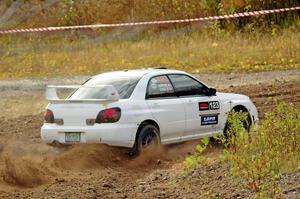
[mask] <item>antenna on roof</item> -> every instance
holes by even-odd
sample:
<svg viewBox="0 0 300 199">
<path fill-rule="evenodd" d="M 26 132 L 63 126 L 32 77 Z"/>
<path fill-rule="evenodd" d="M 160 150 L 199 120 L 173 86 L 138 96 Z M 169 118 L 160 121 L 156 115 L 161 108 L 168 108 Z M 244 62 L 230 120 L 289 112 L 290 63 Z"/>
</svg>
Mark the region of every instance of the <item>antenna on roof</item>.
<svg viewBox="0 0 300 199">
<path fill-rule="evenodd" d="M 153 69 L 169 69 L 166 67 L 156 67 Z"/>
</svg>

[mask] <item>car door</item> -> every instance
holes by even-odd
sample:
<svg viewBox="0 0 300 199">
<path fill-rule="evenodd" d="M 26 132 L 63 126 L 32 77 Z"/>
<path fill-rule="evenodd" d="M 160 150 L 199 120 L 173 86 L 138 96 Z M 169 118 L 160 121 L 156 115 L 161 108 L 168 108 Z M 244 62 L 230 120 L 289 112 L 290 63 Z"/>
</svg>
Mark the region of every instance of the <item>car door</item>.
<svg viewBox="0 0 300 199">
<path fill-rule="evenodd" d="M 155 120 L 159 123 L 160 129 L 161 141 L 165 143 L 170 143 L 178 141 L 180 139 L 181 135 L 185 130 L 185 111 L 183 103 L 181 99 L 175 95 L 174 89 L 170 81 L 166 75 L 160 75 L 151 78 L 148 84 L 146 98 L 147 104 Z"/>
<path fill-rule="evenodd" d="M 208 88 L 197 80 L 187 75 L 183 74 L 174 74 L 168 76 L 171 82 L 174 87 L 176 93 L 184 103 L 186 118 L 186 127 L 185 131 L 182 135 L 183 140 L 201 135 L 209 134 L 217 131 L 220 127 L 219 117 L 220 113 L 220 104 L 219 100 L 217 96 L 208 96 L 207 94 Z"/>
</svg>

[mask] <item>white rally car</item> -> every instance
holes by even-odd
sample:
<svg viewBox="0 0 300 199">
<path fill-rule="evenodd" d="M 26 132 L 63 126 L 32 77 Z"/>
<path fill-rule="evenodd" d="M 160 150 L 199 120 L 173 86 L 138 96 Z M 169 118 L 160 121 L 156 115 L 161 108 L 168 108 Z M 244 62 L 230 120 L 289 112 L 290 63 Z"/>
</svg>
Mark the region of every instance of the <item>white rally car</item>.
<svg viewBox="0 0 300 199">
<path fill-rule="evenodd" d="M 223 132 L 226 125 L 228 112 L 232 110 L 245 112 L 249 114 L 250 123 L 255 124 L 258 120 L 258 113 L 256 107 L 247 96 L 229 93 L 221 93 L 209 87 L 191 75 L 182 71 L 159 68 L 155 69 L 131 70 L 105 73 L 94 76 L 80 86 L 47 86 L 46 97 L 49 101 L 45 115 L 45 122 L 41 129 L 41 138 L 46 143 L 74 143 L 78 142 L 85 143 L 104 143 L 110 145 L 130 148 L 134 152 L 142 149 L 150 143 L 168 144 L 196 139 L 206 136 L 211 137 Z M 57 89 L 67 88 L 76 90 L 65 99 L 60 99 L 57 94 Z"/>
</svg>

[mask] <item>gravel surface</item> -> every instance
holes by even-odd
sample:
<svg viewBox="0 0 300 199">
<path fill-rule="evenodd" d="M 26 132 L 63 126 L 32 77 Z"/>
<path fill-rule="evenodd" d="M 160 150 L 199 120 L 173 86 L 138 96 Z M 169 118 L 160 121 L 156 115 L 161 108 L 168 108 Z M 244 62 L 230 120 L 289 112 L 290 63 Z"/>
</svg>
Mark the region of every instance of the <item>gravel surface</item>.
<svg viewBox="0 0 300 199">
<path fill-rule="evenodd" d="M 40 128 L 43 122 L 42 111 L 46 103 L 40 103 L 43 98 L 43 88 L 48 84 L 78 84 L 83 82 L 88 77 L 63 78 L 51 78 L 20 80 L 0 80 L 0 106 L 5 108 L 0 114 L 0 198 L 250 198 L 255 194 L 242 184 L 232 179 L 229 165 L 218 160 L 223 148 L 218 143 L 211 143 L 205 155 L 207 162 L 195 170 L 189 175 L 183 175 L 183 161 L 186 156 L 191 154 L 198 142 L 196 141 L 172 145 L 165 147 L 159 151 L 134 158 L 127 156 L 122 149 L 115 148 L 99 145 L 76 145 L 68 148 L 56 149 L 41 143 L 40 136 Z M 217 88 L 221 91 L 241 93 L 249 96 L 257 106 L 261 119 L 266 111 L 273 110 L 276 105 L 271 99 L 278 98 L 300 107 L 300 70 L 280 71 L 246 74 L 203 74 L 200 79 L 208 84 Z M 300 166 L 297 172 L 284 174 L 281 178 L 280 185 L 283 191 L 280 198 L 300 198 Z"/>
</svg>

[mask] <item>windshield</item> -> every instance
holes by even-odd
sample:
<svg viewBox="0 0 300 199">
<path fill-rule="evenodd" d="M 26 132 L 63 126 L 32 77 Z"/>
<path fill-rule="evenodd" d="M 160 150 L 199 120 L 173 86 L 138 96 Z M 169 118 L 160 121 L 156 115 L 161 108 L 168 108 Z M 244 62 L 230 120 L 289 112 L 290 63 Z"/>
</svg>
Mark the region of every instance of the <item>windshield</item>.
<svg viewBox="0 0 300 199">
<path fill-rule="evenodd" d="M 120 96 L 120 99 L 128 99 L 131 95 L 140 78 L 141 77 L 117 77 L 113 79 L 110 77 L 100 76 L 92 78 L 82 85 L 88 86 L 105 85 L 113 85 L 118 92 Z M 81 88 L 74 92 L 74 94 L 69 98 L 72 99 L 104 99 L 107 97 L 107 93 L 105 88 Z"/>
</svg>

